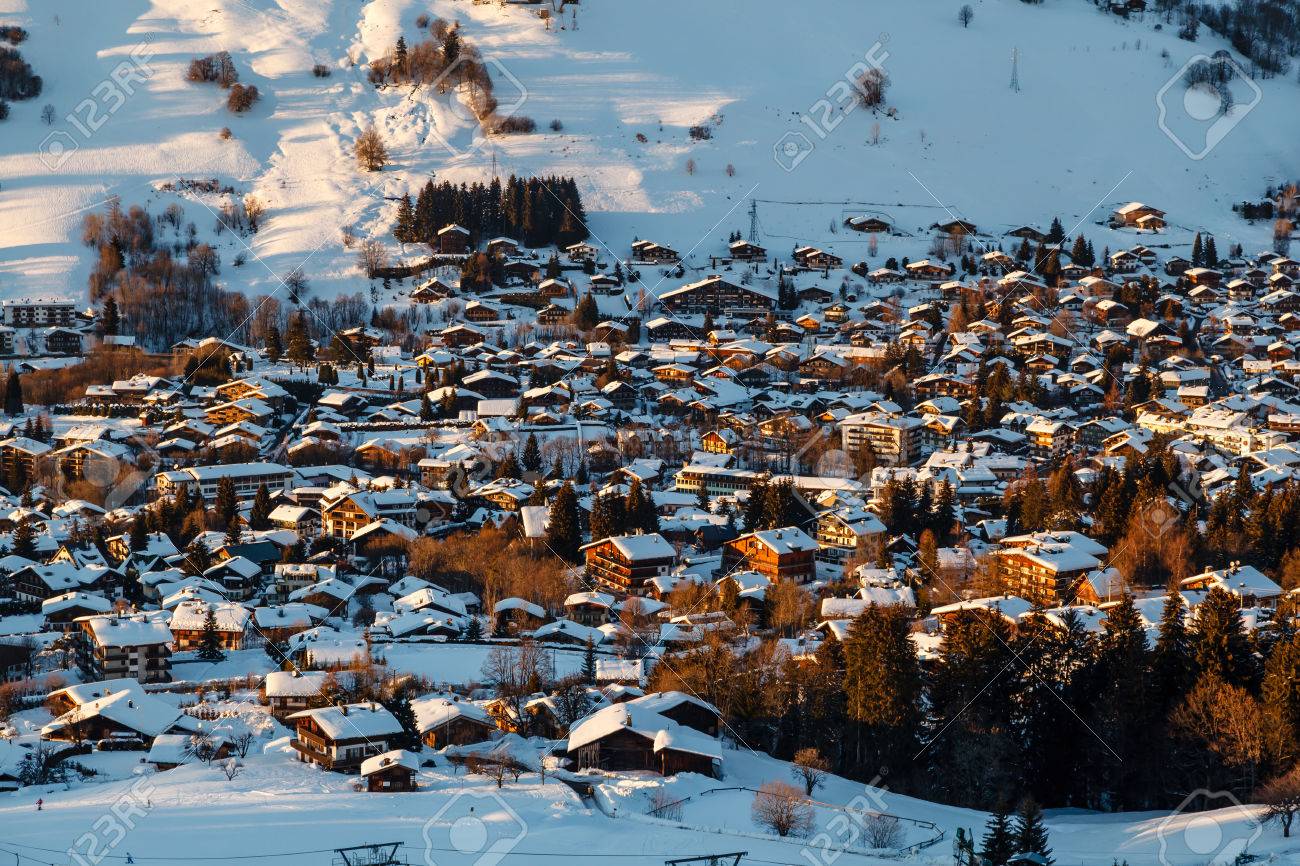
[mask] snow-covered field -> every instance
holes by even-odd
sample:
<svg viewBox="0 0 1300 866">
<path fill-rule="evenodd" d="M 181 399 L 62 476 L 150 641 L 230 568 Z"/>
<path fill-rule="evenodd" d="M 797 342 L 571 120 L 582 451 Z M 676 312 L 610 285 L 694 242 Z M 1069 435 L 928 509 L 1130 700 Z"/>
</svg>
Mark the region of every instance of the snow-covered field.
<svg viewBox="0 0 1300 866">
<path fill-rule="evenodd" d="M 750 852 L 743 862 L 784 864 L 887 863 L 899 860 L 827 850 L 815 834 L 823 830 L 842 842 L 848 838 L 842 813 L 824 807 L 810 838 L 781 840 L 765 834 L 749 819 L 750 793 L 724 792 L 685 804 L 680 821 L 647 818 L 651 790 L 662 780 L 628 775 L 610 781 L 602 789 L 604 808 L 589 808 L 565 785 L 530 773 L 498 790 L 487 778 L 455 771 L 443 762 L 420 775 L 421 792 L 402 794 L 371 794 L 352 790 L 355 779 L 298 764 L 283 739 L 258 742 L 265 753 L 248 757 L 243 774 L 229 782 L 217 768 L 187 766 L 156 775 L 123 753 L 88 758 L 103 780 L 0 794 L 0 850 L 23 854 L 22 862 L 79 863 L 69 852 L 108 854 L 107 862 L 180 864 L 201 859 L 254 857 L 281 864 L 327 863 L 334 847 L 399 841 L 410 863 L 456 864 L 560 862 L 615 862 L 649 866 L 673 857 L 734 851 Z M 1170 820 L 1164 815 L 1097 815 L 1066 813 L 1048 815 L 1056 862 L 1065 866 L 1108 866 L 1117 859 L 1133 865 L 1199 866 L 1214 859 L 1201 852 L 1214 850 L 1215 839 L 1257 836 L 1248 813 L 1229 810 Z M 951 862 L 951 840 L 959 826 L 980 832 L 985 814 L 931 804 L 883 791 L 869 796 L 874 807 L 903 818 L 912 842 L 913 821 L 929 822 L 944 831 L 944 840 L 906 859 L 918 863 Z M 772 779 L 789 779 L 788 765 L 763 756 L 728 751 L 725 781 L 684 774 L 668 783 L 669 794 L 684 795 L 724 786 L 757 786 Z M 1252 842 L 1251 852 L 1277 862 L 1296 862 L 1300 840 L 1284 845 L 1276 826 Z M 861 785 L 833 777 L 817 794 L 827 804 L 849 804 L 865 792 Z M 494 844 L 505 859 L 483 859 Z"/>
<path fill-rule="evenodd" d="M 123 0 L 119 2 L 0 0 L 0 22 L 20 23 L 32 32 L 20 50 L 45 80 L 45 93 L 0 124 L 0 296 L 55 291 L 83 294 L 90 258 L 78 243 L 80 217 L 113 195 L 160 210 L 177 197 L 156 189 L 164 181 L 214 177 L 269 204 L 263 229 L 247 239 L 219 237 L 224 262 L 251 245 L 248 265 L 222 269 L 226 284 L 256 293 L 280 287 L 275 276 L 301 264 L 321 295 L 364 289 L 353 252 L 342 248 L 342 228 L 386 238 L 397 196 L 430 178 L 471 181 L 489 178 L 494 156 L 499 173 L 576 175 L 595 237 L 621 257 L 633 236 L 654 237 L 704 264 L 731 230 L 748 231 L 748 197 L 758 198 L 761 239 L 779 254 L 800 241 L 831 246 L 849 261 L 866 257 L 866 238 L 831 232 L 847 213 L 878 212 L 909 233 L 960 216 L 994 236 L 1017 224 L 1082 223 L 1098 248 L 1134 242 L 1092 225 L 1118 203 L 1137 198 L 1167 210 L 1177 243 L 1193 228 L 1214 231 L 1221 249 L 1238 240 L 1250 250 L 1267 245 L 1268 226 L 1249 226 L 1228 211 L 1232 202 L 1260 196 L 1266 183 L 1300 176 L 1298 93 L 1293 77 L 1260 82 L 1258 105 L 1244 82 L 1235 84 L 1235 126 L 1203 160 L 1191 160 L 1159 129 L 1157 95 L 1190 56 L 1224 46 L 1207 34 L 1196 45 L 1154 28 L 1155 16 L 1125 22 L 1084 2 L 980 0 L 967 30 L 948 4 L 666 0 L 653 4 L 590 0 L 546 30 L 534 9 L 446 0 Z M 416 42 L 415 18 L 424 11 L 459 22 L 493 71 L 500 103 L 536 120 L 539 133 L 485 141 L 444 96 L 399 87 L 378 92 L 364 80 L 368 61 L 388 53 L 400 33 Z M 243 81 L 261 89 L 263 99 L 246 117 L 229 114 L 219 89 L 182 80 L 190 58 L 230 50 Z M 892 80 L 887 99 L 897 116 L 839 112 L 849 75 L 879 61 Z M 372 120 L 384 134 L 394 163 L 379 174 L 358 173 L 349 150 L 356 134 Z M 1188 118 L 1180 86 L 1168 91 L 1169 123 L 1194 151 L 1213 122 Z M 184 216 L 211 240 L 217 196 L 186 196 Z M 879 256 L 924 254 L 925 241 L 883 240 Z M 694 124 L 712 124 L 712 140 L 691 143 L 686 130 Z M 1019 92 L 1009 88 L 1012 49 L 1018 49 Z M 58 114 L 49 127 L 38 116 L 47 101 Z M 309 72 L 319 62 L 334 72 L 324 80 Z"/>
</svg>

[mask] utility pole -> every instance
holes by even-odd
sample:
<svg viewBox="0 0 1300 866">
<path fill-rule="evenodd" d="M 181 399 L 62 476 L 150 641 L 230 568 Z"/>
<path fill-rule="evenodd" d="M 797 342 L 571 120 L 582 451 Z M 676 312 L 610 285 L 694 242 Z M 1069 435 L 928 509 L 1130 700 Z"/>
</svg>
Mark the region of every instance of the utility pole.
<svg viewBox="0 0 1300 866">
<path fill-rule="evenodd" d="M 751 203 L 749 211 L 750 223 L 748 240 L 752 243 L 758 243 L 758 212 L 756 199 L 751 199 Z"/>
<path fill-rule="evenodd" d="M 1020 92 L 1020 86 L 1018 72 L 1018 47 L 1013 47 L 1011 54 L 1012 69 L 1011 74 L 1010 89 L 1014 92 Z"/>
</svg>

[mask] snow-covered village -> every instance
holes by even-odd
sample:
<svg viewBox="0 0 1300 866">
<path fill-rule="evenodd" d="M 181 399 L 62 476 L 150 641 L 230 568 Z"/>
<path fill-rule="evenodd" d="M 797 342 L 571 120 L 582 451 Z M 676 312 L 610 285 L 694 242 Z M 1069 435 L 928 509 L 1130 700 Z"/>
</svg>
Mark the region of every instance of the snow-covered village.
<svg viewBox="0 0 1300 866">
<path fill-rule="evenodd" d="M 1299 0 L 818 0 L 798 6 L 767 0 L 0 0 L 0 858 L 24 866 L 225 863 L 471 866 L 588 862 L 651 866 L 1228 866 L 1300 863 L 1300 23 Z"/>
</svg>

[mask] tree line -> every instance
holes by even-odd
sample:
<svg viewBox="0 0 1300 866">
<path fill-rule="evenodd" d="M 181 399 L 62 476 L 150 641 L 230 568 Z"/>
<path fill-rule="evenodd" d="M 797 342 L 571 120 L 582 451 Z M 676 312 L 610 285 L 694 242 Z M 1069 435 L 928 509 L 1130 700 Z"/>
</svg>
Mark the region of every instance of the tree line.
<svg viewBox="0 0 1300 866">
<path fill-rule="evenodd" d="M 588 238 L 585 209 L 575 181 L 571 177 L 521 178 L 512 175 L 504 185 L 496 177 L 487 185 L 480 183 L 455 185 L 446 181 L 436 185 L 431 180 L 426 182 L 413 203 L 408 193 L 399 203 L 394 235 L 401 243 L 423 243 L 437 245 L 437 230 L 453 223 L 466 227 L 476 239 L 494 236 L 509 236 L 530 247 L 553 245 L 566 246 Z"/>
</svg>

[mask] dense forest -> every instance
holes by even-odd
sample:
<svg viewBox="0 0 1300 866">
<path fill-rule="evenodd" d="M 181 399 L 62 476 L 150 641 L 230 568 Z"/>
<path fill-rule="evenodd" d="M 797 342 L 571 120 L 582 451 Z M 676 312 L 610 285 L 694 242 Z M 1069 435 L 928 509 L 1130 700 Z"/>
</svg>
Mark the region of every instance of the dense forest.
<svg viewBox="0 0 1300 866">
<path fill-rule="evenodd" d="M 508 236 L 531 248 L 558 243 L 561 247 L 587 239 L 586 213 L 575 181 L 570 177 L 520 178 L 512 175 L 504 185 L 495 177 L 489 184 L 455 185 L 445 181 L 436 185 L 431 180 L 425 183 L 413 204 L 408 194 L 400 203 L 394 235 L 402 243 L 436 243 L 436 232 L 452 222 L 469 229 L 474 237 L 481 240 L 495 236 Z"/>
</svg>

